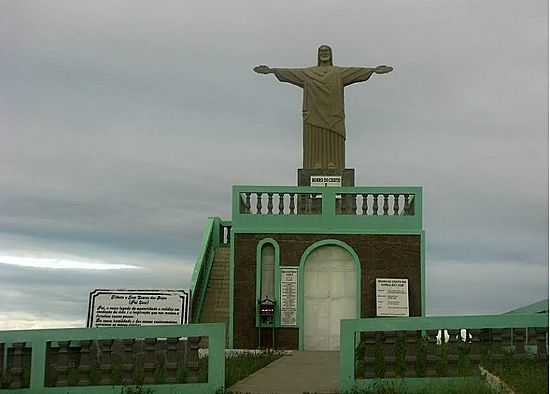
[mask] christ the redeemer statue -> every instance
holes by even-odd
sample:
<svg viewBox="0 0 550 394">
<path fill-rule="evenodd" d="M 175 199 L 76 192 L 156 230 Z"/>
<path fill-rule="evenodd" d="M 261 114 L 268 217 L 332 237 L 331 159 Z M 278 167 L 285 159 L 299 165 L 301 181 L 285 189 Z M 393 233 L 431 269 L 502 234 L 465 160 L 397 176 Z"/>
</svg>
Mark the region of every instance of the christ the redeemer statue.
<svg viewBox="0 0 550 394">
<path fill-rule="evenodd" d="M 265 65 L 261 65 L 254 68 L 255 72 L 263 74 L 273 73 L 282 82 L 287 82 L 300 87 L 304 90 L 303 97 L 303 169 L 345 169 L 345 124 L 344 101 L 344 87 L 351 84 L 368 80 L 373 73 L 382 74 L 391 72 L 394 68 L 383 65 L 374 68 L 364 67 L 341 67 L 333 65 L 332 52 L 330 46 L 322 45 L 318 50 L 318 66 L 303 68 L 271 68 Z"/>
</svg>

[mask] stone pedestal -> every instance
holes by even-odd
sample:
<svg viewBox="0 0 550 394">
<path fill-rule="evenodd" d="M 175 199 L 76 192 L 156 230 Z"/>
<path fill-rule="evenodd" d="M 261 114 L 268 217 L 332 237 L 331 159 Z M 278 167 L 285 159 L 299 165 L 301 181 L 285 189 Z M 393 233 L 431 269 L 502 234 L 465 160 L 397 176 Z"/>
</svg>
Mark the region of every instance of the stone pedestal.
<svg viewBox="0 0 550 394">
<path fill-rule="evenodd" d="M 342 187 L 355 187 L 355 169 L 351 168 L 352 169 L 298 169 L 297 175 L 297 182 L 298 186 L 311 186 L 310 184 L 311 176 L 342 176 Z"/>
</svg>

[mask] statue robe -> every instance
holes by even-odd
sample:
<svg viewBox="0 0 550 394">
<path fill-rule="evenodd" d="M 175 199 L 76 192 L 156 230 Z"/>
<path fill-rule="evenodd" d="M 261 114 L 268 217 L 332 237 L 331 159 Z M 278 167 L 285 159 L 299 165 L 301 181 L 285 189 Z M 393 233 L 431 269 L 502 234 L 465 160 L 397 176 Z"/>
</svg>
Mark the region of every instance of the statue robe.
<svg viewBox="0 0 550 394">
<path fill-rule="evenodd" d="M 354 67 L 317 66 L 305 68 L 292 69 L 284 68 L 273 68 L 274 72 L 279 81 L 290 83 L 303 88 L 303 168 L 334 168 L 341 169 L 345 168 L 345 124 L 344 101 L 344 87 L 353 83 L 365 81 L 374 73 L 374 68 Z"/>
</svg>

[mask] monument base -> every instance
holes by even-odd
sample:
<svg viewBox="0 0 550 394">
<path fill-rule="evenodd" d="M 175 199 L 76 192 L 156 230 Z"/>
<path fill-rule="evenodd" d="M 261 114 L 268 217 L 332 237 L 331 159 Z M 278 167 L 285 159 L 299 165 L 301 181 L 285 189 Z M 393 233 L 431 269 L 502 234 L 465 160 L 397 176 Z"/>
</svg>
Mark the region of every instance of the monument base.
<svg viewBox="0 0 550 394">
<path fill-rule="evenodd" d="M 337 176 L 341 177 L 341 186 L 350 187 L 355 187 L 355 169 L 304 169 L 302 168 L 297 170 L 297 180 L 298 186 L 311 186 L 311 176 L 328 176 L 332 177 Z"/>
<path fill-rule="evenodd" d="M 324 185 L 322 181 L 317 180 L 313 186 L 326 187 L 336 186 L 351 187 L 355 187 L 355 169 L 298 169 L 298 186 L 310 187 L 312 178 L 333 178 L 328 180 Z M 312 194 L 308 195 L 300 194 L 297 200 L 297 212 L 302 215 L 307 214 L 320 214 L 322 208 L 321 195 Z M 336 201 L 336 211 L 346 213 L 352 213 L 353 200 L 353 196 L 346 196 Z"/>
</svg>

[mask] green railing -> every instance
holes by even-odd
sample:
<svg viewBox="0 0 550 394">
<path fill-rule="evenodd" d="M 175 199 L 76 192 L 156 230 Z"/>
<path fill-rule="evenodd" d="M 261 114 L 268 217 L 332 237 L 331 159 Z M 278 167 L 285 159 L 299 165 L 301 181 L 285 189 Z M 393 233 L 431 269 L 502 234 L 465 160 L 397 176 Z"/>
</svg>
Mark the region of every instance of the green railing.
<svg viewBox="0 0 550 394">
<path fill-rule="evenodd" d="M 224 386 L 225 372 L 224 350 L 225 344 L 224 323 L 209 324 L 112 328 L 82 328 L 15 331 L 0 331 L 0 370 L 1 376 L 0 393 L 23 394 L 119 394 L 136 383 L 133 377 L 142 374 L 144 388 L 153 390 L 154 394 L 183 393 L 214 393 Z M 205 382 L 200 382 L 198 348 L 201 337 L 208 337 L 209 344 L 207 376 Z M 175 378 L 178 365 L 186 373 L 180 378 Z M 142 363 L 135 363 L 136 352 L 141 355 Z M 55 374 L 54 379 L 46 379 L 52 368 Z M 159 362 L 159 349 L 163 349 L 163 360 Z M 178 354 L 184 352 L 184 360 L 178 362 Z M 158 375 L 162 370 L 163 380 Z M 121 358 L 117 363 L 115 355 Z"/>
<path fill-rule="evenodd" d="M 422 187 L 325 187 L 245 186 L 233 186 L 232 224 L 234 232 L 346 232 L 384 232 L 417 233 L 422 230 Z"/>
<path fill-rule="evenodd" d="M 530 332 L 529 343 L 537 348 L 537 358 L 547 359 L 548 314 L 512 314 L 500 315 L 437 317 L 382 318 L 341 320 L 340 343 L 340 388 L 342 392 L 356 388 L 372 388 L 381 384 L 399 385 L 413 390 L 428 385 L 449 384 L 466 379 L 479 379 L 478 366 L 482 363 L 503 360 L 510 350 L 514 352 L 514 357 L 527 357 L 525 346 L 525 332 Z"/>
<path fill-rule="evenodd" d="M 215 254 L 217 249 L 222 246 L 229 246 L 230 240 L 230 234 L 232 226 L 230 221 L 224 221 L 217 217 L 212 217 L 208 219 L 208 223 L 203 232 L 202 242 L 198 257 L 193 270 L 191 290 L 192 297 L 191 310 L 191 321 L 195 323 L 200 322 L 200 317 L 206 294 L 209 279 Z"/>
</svg>

